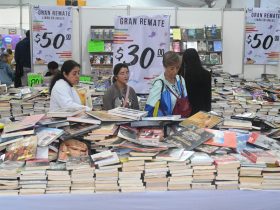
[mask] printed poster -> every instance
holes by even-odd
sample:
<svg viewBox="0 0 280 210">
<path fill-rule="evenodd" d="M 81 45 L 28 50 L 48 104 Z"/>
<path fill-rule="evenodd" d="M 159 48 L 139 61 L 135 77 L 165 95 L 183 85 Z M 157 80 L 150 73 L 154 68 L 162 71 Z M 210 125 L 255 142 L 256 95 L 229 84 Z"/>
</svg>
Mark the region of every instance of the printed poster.
<svg viewBox="0 0 280 210">
<path fill-rule="evenodd" d="M 245 49 L 245 53 L 244 64 L 268 64 L 277 65 L 279 61 L 280 43 L 279 39 L 280 31 L 280 9 L 275 9 L 253 8 L 248 8 L 246 11 L 246 26 Z"/>
<path fill-rule="evenodd" d="M 169 50 L 170 34 L 170 17 L 165 15 L 158 15 L 154 16 L 117 16 L 115 19 L 115 27 L 113 51 L 114 51 L 113 62 L 114 66 L 118 63 L 126 63 L 129 67 L 130 75 L 128 85 L 134 88 L 136 92 L 142 94 L 149 93 L 153 79 L 161 74 L 164 70 L 162 63 L 163 54 Z"/>
<path fill-rule="evenodd" d="M 51 61 L 55 61 L 60 64 L 61 64 L 66 60 L 72 59 L 72 11 L 71 7 L 42 6 L 37 6 L 32 9 L 33 47 L 33 64 L 46 64 Z"/>
</svg>

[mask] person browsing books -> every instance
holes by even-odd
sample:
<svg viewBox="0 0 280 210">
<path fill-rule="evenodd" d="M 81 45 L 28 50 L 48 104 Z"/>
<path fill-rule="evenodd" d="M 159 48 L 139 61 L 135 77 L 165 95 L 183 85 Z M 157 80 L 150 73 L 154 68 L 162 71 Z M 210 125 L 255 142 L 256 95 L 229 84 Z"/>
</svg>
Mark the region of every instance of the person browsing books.
<svg viewBox="0 0 280 210">
<path fill-rule="evenodd" d="M 92 109 L 88 107 L 81 104 L 81 101 L 77 91 L 74 87 L 74 86 L 78 84 L 79 80 L 80 70 L 80 65 L 76 62 L 72 60 L 68 60 L 63 63 L 63 64 L 61 68 L 61 71 L 56 74 L 53 78 L 50 84 L 50 88 L 49 91 L 51 95 L 50 100 L 50 111 L 55 111 L 62 108 L 83 108 L 87 111 L 91 110 Z"/>
<path fill-rule="evenodd" d="M 163 62 L 164 71 L 162 74 L 155 78 L 146 103 L 145 110 L 148 111 L 148 116 L 152 117 L 172 115 L 177 99 L 177 97 L 182 97 L 180 96 L 186 97 L 187 95 L 184 78 L 181 77 L 177 74 L 179 70 L 181 64 L 180 57 L 175 52 L 169 51 L 164 54 L 162 64 Z"/>
<path fill-rule="evenodd" d="M 207 111 L 205 112 L 211 111 L 211 73 L 203 68 L 201 63 L 200 58 L 196 50 L 192 48 L 190 48 L 184 51 L 182 63 L 179 74 L 185 78 L 186 83 L 186 87 L 188 94 L 189 100 L 192 107 L 192 115 L 200 111 Z"/>
<path fill-rule="evenodd" d="M 7 63 L 7 59 L 8 55 L 4 53 L 1 55 L 0 56 L 0 84 L 7 84 L 5 85 L 9 86 L 13 83 L 14 79 L 14 74 L 10 67 Z"/>
<path fill-rule="evenodd" d="M 113 80 L 113 85 L 110 87 L 108 89 L 104 95 L 103 100 L 103 109 L 105 110 L 109 110 L 118 107 L 124 107 L 139 110 L 139 106 L 137 96 L 133 88 L 127 85 L 127 83 L 129 79 L 129 70 L 127 65 L 122 63 L 121 63 L 114 65 L 113 75 L 114 73 Z"/>
<path fill-rule="evenodd" d="M 59 66 L 57 62 L 53 61 L 49 62 L 47 66 L 48 70 L 48 72 L 46 72 L 45 77 L 47 77 L 55 75 L 57 73 L 58 73 L 59 70 L 58 69 Z"/>
</svg>

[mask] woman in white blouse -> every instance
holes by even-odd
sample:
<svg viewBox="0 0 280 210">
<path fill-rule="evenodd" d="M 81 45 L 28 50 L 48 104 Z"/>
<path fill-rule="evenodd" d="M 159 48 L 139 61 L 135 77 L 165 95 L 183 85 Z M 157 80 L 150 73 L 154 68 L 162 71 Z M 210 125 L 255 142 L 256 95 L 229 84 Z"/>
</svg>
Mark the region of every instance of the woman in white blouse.
<svg viewBox="0 0 280 210">
<path fill-rule="evenodd" d="M 76 90 L 73 86 L 78 84 L 79 80 L 80 70 L 80 65 L 76 62 L 72 60 L 68 60 L 63 63 L 63 64 L 61 68 L 61 72 L 57 73 L 53 78 L 50 85 L 50 91 L 51 95 L 50 100 L 50 111 L 55 111 L 62 108 L 82 108 L 89 112 L 90 108 L 81 104 L 81 101 L 79 96 Z"/>
</svg>

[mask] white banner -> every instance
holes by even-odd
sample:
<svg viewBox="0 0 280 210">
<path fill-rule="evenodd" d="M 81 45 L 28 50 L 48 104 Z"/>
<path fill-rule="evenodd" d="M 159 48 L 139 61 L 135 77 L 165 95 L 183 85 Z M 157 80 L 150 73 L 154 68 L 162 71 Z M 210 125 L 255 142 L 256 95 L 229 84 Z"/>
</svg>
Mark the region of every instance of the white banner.
<svg viewBox="0 0 280 210">
<path fill-rule="evenodd" d="M 280 45 L 279 37 L 280 31 L 280 9 L 274 9 L 252 8 L 248 8 L 246 11 L 246 28 L 245 47 L 245 51 L 244 64 L 268 64 L 277 65 L 279 61 Z"/>
<path fill-rule="evenodd" d="M 122 63 L 126 63 L 129 67 L 130 75 L 128 84 L 134 88 L 137 93 L 149 93 L 149 92 L 153 79 L 163 72 L 162 58 L 163 54 L 169 50 L 170 34 L 170 17 L 163 15 L 157 15 L 155 16 L 119 16 L 115 18 L 115 23 L 114 44 L 113 49 L 114 53 L 113 64 Z"/>
<path fill-rule="evenodd" d="M 65 61 L 72 58 L 72 7 L 42 6 L 33 7 L 32 14 L 33 44 L 33 64 L 46 64 L 51 61 L 55 61 L 61 64 Z"/>
</svg>

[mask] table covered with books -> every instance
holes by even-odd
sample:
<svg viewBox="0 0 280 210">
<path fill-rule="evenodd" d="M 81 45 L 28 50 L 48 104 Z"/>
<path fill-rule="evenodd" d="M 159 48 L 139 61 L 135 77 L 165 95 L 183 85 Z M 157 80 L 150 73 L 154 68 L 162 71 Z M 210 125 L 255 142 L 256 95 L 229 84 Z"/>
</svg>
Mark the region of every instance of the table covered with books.
<svg viewBox="0 0 280 210">
<path fill-rule="evenodd" d="M 155 209 L 171 209 L 183 205 L 194 209 L 198 205 L 208 207 L 218 202 L 223 208 L 234 209 L 242 207 L 242 202 L 247 203 L 246 208 L 254 207 L 272 209 L 276 206 L 280 187 L 280 169 L 279 165 L 280 155 L 280 121 L 279 117 L 280 99 L 278 80 L 273 81 L 245 82 L 237 79 L 227 81 L 227 75 L 221 71 L 217 76 L 218 80 L 213 87 L 212 113 L 200 112 L 186 119 L 176 115 L 152 118 L 146 116 L 148 112 L 123 108 L 118 108 L 107 111 L 85 111 L 74 109 L 65 109 L 49 112 L 49 95 L 43 90 L 32 92 L 13 89 L 0 97 L 1 132 L 0 145 L 0 206 L 7 206 L 7 202 L 16 201 L 9 205 L 12 209 L 18 206 L 36 207 L 36 202 L 43 207 L 58 205 L 60 199 L 68 204 L 68 209 L 80 208 L 77 205 L 84 205 L 84 209 L 95 206 L 105 209 L 113 205 L 115 209 L 129 209 L 140 209 L 150 205 Z M 17 91 L 21 93 L 22 99 L 18 98 Z M 110 203 L 106 202 L 110 198 Z"/>
</svg>

